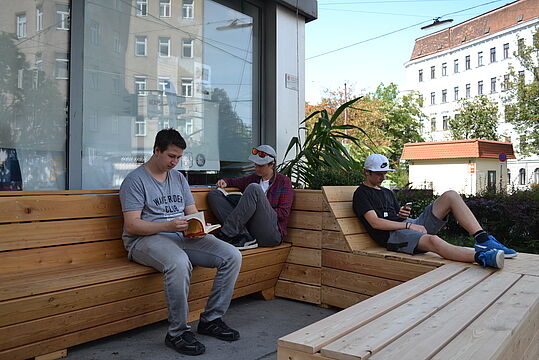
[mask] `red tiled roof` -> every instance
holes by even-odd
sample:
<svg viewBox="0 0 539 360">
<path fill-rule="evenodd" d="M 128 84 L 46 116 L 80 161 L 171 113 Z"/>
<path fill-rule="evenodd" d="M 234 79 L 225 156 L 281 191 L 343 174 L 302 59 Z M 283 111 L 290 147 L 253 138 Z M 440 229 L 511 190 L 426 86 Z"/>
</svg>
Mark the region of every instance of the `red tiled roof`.
<svg viewBox="0 0 539 360">
<path fill-rule="evenodd" d="M 508 159 L 516 159 L 512 143 L 508 142 L 502 142 L 486 140 L 471 139 L 469 140 L 460 140 L 436 142 L 410 143 L 405 143 L 401 160 L 422 160 L 445 159 L 470 158 L 486 158 L 497 159 L 500 153 L 505 153 Z"/>
<path fill-rule="evenodd" d="M 539 7 L 536 0 L 519 0 L 505 5 L 501 7 L 475 17 L 458 24 L 417 39 L 410 60 L 417 59 L 432 54 L 449 49 L 482 37 L 490 35 L 509 28 L 523 22 L 539 17 Z"/>
</svg>

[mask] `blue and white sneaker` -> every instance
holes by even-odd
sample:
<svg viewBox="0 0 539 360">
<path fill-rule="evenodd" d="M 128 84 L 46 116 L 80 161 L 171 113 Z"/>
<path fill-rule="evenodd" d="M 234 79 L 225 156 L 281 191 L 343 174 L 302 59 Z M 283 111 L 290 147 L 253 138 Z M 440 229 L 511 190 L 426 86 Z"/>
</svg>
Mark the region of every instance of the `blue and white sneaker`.
<svg viewBox="0 0 539 360">
<path fill-rule="evenodd" d="M 487 251 L 481 251 L 477 257 L 478 263 L 484 267 L 492 267 L 502 269 L 504 265 L 504 252 L 501 250 L 492 249 Z"/>
<path fill-rule="evenodd" d="M 484 252 L 490 250 L 503 250 L 505 258 L 514 258 L 519 254 L 515 250 L 508 248 L 496 240 L 494 236 L 488 234 L 488 240 L 484 242 L 480 243 L 476 242 L 475 245 L 475 252 Z"/>
</svg>

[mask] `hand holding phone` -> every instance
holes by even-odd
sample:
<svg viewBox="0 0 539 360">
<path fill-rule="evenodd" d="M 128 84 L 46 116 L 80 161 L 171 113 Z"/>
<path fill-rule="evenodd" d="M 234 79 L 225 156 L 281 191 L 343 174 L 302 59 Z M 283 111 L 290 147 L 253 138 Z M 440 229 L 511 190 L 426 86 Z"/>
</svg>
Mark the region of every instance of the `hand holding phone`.
<svg viewBox="0 0 539 360">
<path fill-rule="evenodd" d="M 412 209 L 412 204 L 414 203 L 410 202 L 407 202 L 404 207 L 410 210 Z"/>
</svg>

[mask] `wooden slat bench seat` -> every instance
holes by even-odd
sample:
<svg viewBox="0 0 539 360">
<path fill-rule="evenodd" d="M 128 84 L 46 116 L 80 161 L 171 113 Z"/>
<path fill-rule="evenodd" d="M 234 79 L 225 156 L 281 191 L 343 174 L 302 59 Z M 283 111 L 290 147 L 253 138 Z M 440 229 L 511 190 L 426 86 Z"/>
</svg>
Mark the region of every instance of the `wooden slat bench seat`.
<svg viewBox="0 0 539 360">
<path fill-rule="evenodd" d="M 353 211 L 351 201 L 356 187 L 324 187 L 323 192 L 335 223 L 334 227 L 326 226 L 322 238 L 321 287 L 321 302 L 346 309 L 278 340 L 278 360 L 418 359 L 539 359 L 539 255 L 521 254 L 515 259 L 508 259 L 503 270 L 483 269 L 476 265 L 447 261 L 434 254 L 408 255 L 388 251 L 378 246 L 367 233 Z"/>
<path fill-rule="evenodd" d="M 278 360 L 335 359 L 344 360 L 357 359 L 536 359 L 539 354 L 536 341 L 539 336 L 539 277 L 457 264 L 448 264 L 388 290 L 278 340 Z"/>
<path fill-rule="evenodd" d="M 0 360 L 25 359 L 45 354 L 58 353 L 71 346 L 166 319 L 167 313 L 161 275 L 153 269 L 128 261 L 121 239 L 122 217 L 117 191 L 0 192 Z M 292 245 L 286 243 L 273 248 L 258 248 L 244 251 L 241 271 L 235 286 L 234 297 L 260 292 L 267 298 L 272 298 L 277 280 Z M 197 268 L 193 270 L 189 296 L 190 320 L 196 320 L 205 305 L 212 286 L 215 269 Z M 198 209 L 207 211 L 206 190 L 193 189 Z"/>
</svg>

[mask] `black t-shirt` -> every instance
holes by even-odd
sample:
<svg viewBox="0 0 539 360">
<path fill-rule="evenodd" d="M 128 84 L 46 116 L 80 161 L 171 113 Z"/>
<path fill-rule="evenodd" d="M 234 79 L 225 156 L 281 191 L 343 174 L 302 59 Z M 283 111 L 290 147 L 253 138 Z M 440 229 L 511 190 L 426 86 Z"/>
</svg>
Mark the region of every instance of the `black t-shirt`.
<svg viewBox="0 0 539 360">
<path fill-rule="evenodd" d="M 370 210 L 374 210 L 379 218 L 383 218 L 389 220 L 402 222 L 404 219 L 397 216 L 400 209 L 400 207 L 393 193 L 389 189 L 382 187 L 379 189 L 372 188 L 363 184 L 361 184 L 356 190 L 353 197 L 353 208 L 355 213 L 365 226 L 370 236 L 381 246 L 386 247 L 390 232 L 386 230 L 379 230 L 372 228 L 368 221 L 364 218 L 364 214 Z"/>
</svg>

